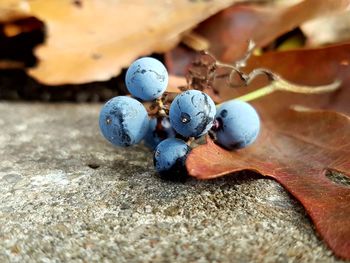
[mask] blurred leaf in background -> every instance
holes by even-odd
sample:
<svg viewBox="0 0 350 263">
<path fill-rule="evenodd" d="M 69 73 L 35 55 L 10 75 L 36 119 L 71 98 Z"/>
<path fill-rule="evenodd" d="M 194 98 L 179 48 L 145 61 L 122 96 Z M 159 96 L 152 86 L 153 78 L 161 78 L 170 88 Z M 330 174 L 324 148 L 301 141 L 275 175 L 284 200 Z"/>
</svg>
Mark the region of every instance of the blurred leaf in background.
<svg viewBox="0 0 350 263">
<path fill-rule="evenodd" d="M 8 43 L 5 56 L 0 56 L 0 68 L 27 67 L 28 74 L 43 84 L 54 85 L 87 83 L 94 81 L 104 81 L 118 75 L 123 67 L 127 67 L 130 62 L 141 55 L 169 51 L 192 29 L 197 27 L 194 32 L 206 40 L 210 51 L 223 61 L 231 62 L 241 57 L 245 52 L 248 40 L 253 39 L 259 48 L 274 47 L 273 43 L 280 36 L 298 27 L 305 33 L 307 44 L 315 45 L 348 40 L 349 36 L 347 28 L 349 0 L 334 1 L 330 0 L 292 0 L 238 1 L 234 0 L 214 1 L 190 1 L 186 0 L 160 1 L 145 1 L 137 0 L 124 2 L 112 0 L 0 0 L 0 20 L 2 28 L 2 42 Z M 23 45 L 22 35 L 42 31 L 43 36 L 31 45 Z M 300 46 L 304 44 L 300 37 L 293 36 L 282 45 L 281 49 Z M 28 46 L 37 58 L 36 65 L 34 60 L 20 64 L 9 63 L 9 60 L 24 60 L 29 57 Z M 222 10 L 218 15 L 211 16 Z M 15 53 L 10 48 L 16 49 Z M 320 26 L 324 29 L 319 31 Z M 208 18 L 205 22 L 198 24 Z"/>
<path fill-rule="evenodd" d="M 89 0 L 34 0 L 30 1 L 12 1 L 10 6 L 5 4 L 0 5 L 0 14 L 4 14 L 2 20 L 8 21 L 23 16 L 33 16 L 44 23 L 46 36 L 43 44 L 36 48 L 35 53 L 39 60 L 37 67 L 28 70 L 29 74 L 42 83 L 56 85 L 69 83 L 74 84 L 107 80 L 116 75 L 133 60 L 139 56 L 167 50 L 174 46 L 180 40 L 180 35 L 213 14 L 235 2 L 234 0 L 227 0 L 216 2 L 190 1 L 185 0 L 173 1 L 145 1 Z"/>
</svg>

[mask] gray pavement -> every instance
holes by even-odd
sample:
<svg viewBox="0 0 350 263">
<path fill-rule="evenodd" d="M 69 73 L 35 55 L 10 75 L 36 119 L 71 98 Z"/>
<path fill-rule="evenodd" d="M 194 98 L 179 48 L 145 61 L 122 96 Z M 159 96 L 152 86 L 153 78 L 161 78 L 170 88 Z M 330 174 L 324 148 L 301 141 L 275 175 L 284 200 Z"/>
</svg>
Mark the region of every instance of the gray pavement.
<svg viewBox="0 0 350 263">
<path fill-rule="evenodd" d="M 152 154 L 142 145 L 125 149 L 113 147 L 101 137 L 97 125 L 100 104 L 34 104 L 1 102 L 0 110 L 0 262 L 339 262 L 319 238 L 302 206 L 276 182 L 254 174 L 242 173 L 211 181 L 199 181 L 191 179 L 184 183 L 167 182 L 158 178 L 153 169 Z"/>
</svg>

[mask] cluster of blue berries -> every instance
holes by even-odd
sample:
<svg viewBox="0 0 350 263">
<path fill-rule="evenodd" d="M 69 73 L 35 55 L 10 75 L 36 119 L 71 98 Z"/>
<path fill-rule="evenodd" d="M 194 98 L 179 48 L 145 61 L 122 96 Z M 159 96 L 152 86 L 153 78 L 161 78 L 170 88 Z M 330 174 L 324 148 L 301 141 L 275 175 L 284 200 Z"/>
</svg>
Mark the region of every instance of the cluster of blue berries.
<svg viewBox="0 0 350 263">
<path fill-rule="evenodd" d="M 253 107 L 245 102 L 234 100 L 221 104 L 218 109 L 209 95 L 197 90 L 186 90 L 175 97 L 166 113 L 156 117 L 150 118 L 145 107 L 140 101 L 155 101 L 161 98 L 168 85 L 168 74 L 166 69 L 160 61 L 150 57 L 144 57 L 133 62 L 126 73 L 126 85 L 128 90 L 133 97 L 125 96 L 114 97 L 105 104 L 100 112 L 99 125 L 104 137 L 114 145 L 126 147 L 139 143 L 143 140 L 145 144 L 154 150 L 154 165 L 159 174 L 166 177 L 175 179 L 186 174 L 185 161 L 191 149 L 187 142 L 191 138 L 198 138 L 211 131 L 217 143 L 226 148 L 231 150 L 245 147 L 254 142 L 258 135 L 260 128 L 260 121 L 258 115 Z"/>
</svg>

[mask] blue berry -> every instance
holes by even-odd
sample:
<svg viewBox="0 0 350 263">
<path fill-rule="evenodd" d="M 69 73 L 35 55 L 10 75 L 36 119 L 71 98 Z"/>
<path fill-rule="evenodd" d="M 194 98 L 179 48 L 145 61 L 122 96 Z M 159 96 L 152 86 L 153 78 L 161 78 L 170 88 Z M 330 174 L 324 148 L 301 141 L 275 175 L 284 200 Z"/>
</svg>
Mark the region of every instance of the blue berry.
<svg viewBox="0 0 350 263">
<path fill-rule="evenodd" d="M 149 57 L 145 57 L 137 60 L 132 63 L 127 71 L 125 80 L 127 88 L 131 95 L 137 98 L 141 99 L 145 101 L 150 101 L 155 99 L 159 97 L 163 94 L 167 87 L 168 83 L 168 73 L 165 67 L 161 62 L 156 59 Z"/>
<path fill-rule="evenodd" d="M 206 94 L 200 91 L 196 90 L 188 90 L 175 97 L 170 107 L 169 116 L 172 127 L 176 130 L 176 132 L 185 137 L 199 137 L 203 135 L 208 132 L 212 125 L 216 112 L 216 108 L 214 103 L 210 97 Z"/>
<path fill-rule="evenodd" d="M 226 148 L 231 150 L 236 149 L 243 148 L 253 143 L 257 139 L 260 129 L 260 120 L 258 115 L 255 109 L 249 104 L 245 102 L 237 100 L 233 100 L 222 104 L 218 110 L 216 115 L 216 119 L 218 122 L 218 128 L 216 131 L 217 143 Z"/>
<path fill-rule="evenodd" d="M 165 117 L 161 117 L 157 118 L 154 118 L 150 119 L 149 126 L 148 130 L 144 138 L 144 142 L 146 146 L 154 150 L 159 143 L 164 140 L 168 138 L 175 138 L 176 134 L 174 129 L 171 126 L 169 119 Z"/>
<path fill-rule="evenodd" d="M 148 128 L 149 120 L 147 112 L 144 106 L 138 100 L 125 96 L 119 96 L 111 99 L 105 104 L 101 110 L 99 120 L 99 124 L 101 131 L 105 138 L 113 144 L 119 146 L 129 146 L 137 143 L 141 141 L 145 135 Z"/>
<path fill-rule="evenodd" d="M 182 179 L 186 174 L 185 162 L 187 156 L 190 151 L 190 147 L 183 141 L 179 139 L 173 138 L 168 138 L 159 143 L 154 153 L 154 164 L 157 171 L 160 175 L 168 179 L 175 179 L 173 180 Z"/>
</svg>

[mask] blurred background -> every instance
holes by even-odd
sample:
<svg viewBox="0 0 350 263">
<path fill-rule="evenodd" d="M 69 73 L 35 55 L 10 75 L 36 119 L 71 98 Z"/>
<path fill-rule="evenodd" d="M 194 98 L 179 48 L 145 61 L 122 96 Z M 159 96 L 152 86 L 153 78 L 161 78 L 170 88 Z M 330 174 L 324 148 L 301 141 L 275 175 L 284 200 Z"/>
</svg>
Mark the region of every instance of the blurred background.
<svg viewBox="0 0 350 263">
<path fill-rule="evenodd" d="M 128 1 L 105 0 L 0 0 L 0 100 L 17 100 L 93 102 L 104 101 L 117 94 L 125 92 L 124 81 L 124 71 L 133 60 L 140 56 L 153 55 L 164 62 L 173 76 L 184 77 L 189 64 L 199 50 L 208 50 L 220 61 L 232 64 L 245 56 L 250 39 L 256 44 L 252 56 L 260 56 L 271 53 L 278 54 L 292 50 L 304 50 L 325 48 L 331 45 L 343 49 L 350 37 L 350 0 L 240 0 L 202 1 L 190 0 L 146 1 L 136 0 Z M 180 81 L 172 83 L 184 83 L 180 77 Z M 306 84 L 325 84 L 312 82 Z M 343 61 L 344 66 L 349 62 Z"/>
</svg>

